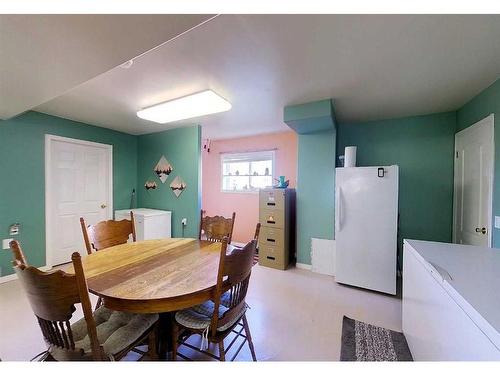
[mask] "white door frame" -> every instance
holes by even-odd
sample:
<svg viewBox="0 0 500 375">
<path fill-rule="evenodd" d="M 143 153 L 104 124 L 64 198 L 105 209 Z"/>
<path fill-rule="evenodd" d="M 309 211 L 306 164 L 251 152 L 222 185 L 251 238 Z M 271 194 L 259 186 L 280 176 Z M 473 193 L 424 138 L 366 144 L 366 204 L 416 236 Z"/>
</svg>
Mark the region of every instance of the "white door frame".
<svg viewBox="0 0 500 375">
<path fill-rule="evenodd" d="M 70 138 L 48 134 L 45 134 L 45 215 L 46 255 L 46 267 L 52 267 L 53 265 L 52 261 L 51 238 L 50 236 L 52 227 L 50 208 L 52 204 L 51 194 L 49 192 L 53 191 L 52 186 L 51 155 L 52 146 L 55 141 L 95 147 L 104 149 L 108 160 L 109 182 L 107 196 L 107 215 L 108 219 L 112 219 L 113 209 L 113 147 L 112 145 Z"/>
<path fill-rule="evenodd" d="M 454 161 L 454 176 L 453 199 L 453 220 L 452 237 L 453 243 L 456 243 L 456 218 L 457 194 L 456 187 L 457 189 L 456 160 L 456 151 L 457 135 L 473 131 L 480 126 L 490 126 L 492 147 L 492 156 L 490 174 L 490 186 L 488 200 L 488 246 L 492 248 L 492 233 L 493 227 L 492 223 L 493 209 L 492 210 L 493 200 L 494 174 L 495 156 L 494 129 L 494 115 L 493 113 L 455 134 Z"/>
</svg>

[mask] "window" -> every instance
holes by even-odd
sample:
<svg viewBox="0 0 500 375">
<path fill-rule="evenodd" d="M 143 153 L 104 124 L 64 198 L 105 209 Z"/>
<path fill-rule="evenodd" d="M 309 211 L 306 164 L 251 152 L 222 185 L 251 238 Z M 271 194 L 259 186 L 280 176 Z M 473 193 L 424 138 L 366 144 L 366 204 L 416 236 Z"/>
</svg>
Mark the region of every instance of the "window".
<svg viewBox="0 0 500 375">
<path fill-rule="evenodd" d="M 222 174 L 222 192 L 255 192 L 262 188 L 271 187 L 273 183 L 274 163 L 274 151 L 259 151 L 257 152 L 221 154 Z"/>
</svg>

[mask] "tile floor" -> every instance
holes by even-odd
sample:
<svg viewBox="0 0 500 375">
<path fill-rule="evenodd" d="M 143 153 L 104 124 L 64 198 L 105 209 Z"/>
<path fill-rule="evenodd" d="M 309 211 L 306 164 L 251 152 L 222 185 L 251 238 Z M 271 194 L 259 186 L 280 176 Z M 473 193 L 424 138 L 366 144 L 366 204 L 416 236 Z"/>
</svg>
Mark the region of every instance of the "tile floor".
<svg viewBox="0 0 500 375">
<path fill-rule="evenodd" d="M 258 361 L 334 361 L 340 359 L 341 327 L 343 315 L 394 330 L 401 331 L 401 302 L 399 298 L 337 284 L 332 277 L 313 273 L 307 270 L 293 268 L 286 271 L 280 271 L 256 265 L 253 269 L 247 300 L 251 308 L 247 313 Z M 17 281 L 0 284 L 0 357 L 3 361 L 16 360 L 27 361 L 45 349 L 41 333 L 23 291 Z M 240 361 L 252 360 L 246 344 L 236 359 Z M 133 353 L 125 359 L 135 359 Z M 200 342 L 194 336 L 191 342 Z M 75 318 L 82 317 L 79 310 Z M 94 304 L 96 299 L 92 297 Z"/>
</svg>

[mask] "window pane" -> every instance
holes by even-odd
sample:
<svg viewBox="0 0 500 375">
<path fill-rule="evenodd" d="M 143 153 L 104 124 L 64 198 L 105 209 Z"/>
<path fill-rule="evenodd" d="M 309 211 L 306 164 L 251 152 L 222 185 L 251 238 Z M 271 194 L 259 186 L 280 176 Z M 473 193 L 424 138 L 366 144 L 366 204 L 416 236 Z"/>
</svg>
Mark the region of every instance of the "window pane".
<svg viewBox="0 0 500 375">
<path fill-rule="evenodd" d="M 223 179 L 223 190 L 234 191 L 243 190 L 241 191 L 249 190 L 249 177 L 247 176 L 224 176 Z"/>
<path fill-rule="evenodd" d="M 273 167 L 274 151 L 256 151 L 258 152 L 236 153 L 232 153 L 221 155 L 222 165 L 222 191 L 257 191 L 258 189 L 272 186 L 273 182 Z"/>
<path fill-rule="evenodd" d="M 253 189 L 258 189 L 262 188 L 271 187 L 272 185 L 272 177 L 270 176 L 251 176 L 250 179 L 250 184 Z"/>
<path fill-rule="evenodd" d="M 272 168 L 272 160 L 265 160 L 261 161 L 257 161 L 251 162 L 251 167 L 252 175 L 267 176 L 272 176 L 273 173 Z"/>
<path fill-rule="evenodd" d="M 231 163 L 224 163 L 224 175 L 229 175 L 233 176 L 242 175 L 249 175 L 250 173 L 249 163 L 247 162 L 235 162 Z"/>
</svg>

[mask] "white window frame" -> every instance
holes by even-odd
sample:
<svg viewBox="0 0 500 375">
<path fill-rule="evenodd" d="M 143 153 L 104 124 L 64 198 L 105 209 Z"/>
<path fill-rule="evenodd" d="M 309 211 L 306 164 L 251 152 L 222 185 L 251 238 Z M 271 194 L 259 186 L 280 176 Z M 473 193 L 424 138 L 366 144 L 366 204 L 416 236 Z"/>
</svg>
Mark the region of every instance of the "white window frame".
<svg viewBox="0 0 500 375">
<path fill-rule="evenodd" d="M 223 193 L 249 194 L 258 194 L 260 189 L 244 190 L 224 190 L 224 163 L 226 159 L 230 157 L 232 158 L 250 155 L 254 154 L 255 160 L 264 155 L 270 155 L 272 162 L 271 184 L 274 185 L 275 171 L 275 150 L 259 150 L 257 151 L 252 151 L 229 153 L 221 153 L 220 158 L 220 191 Z M 252 160 L 248 161 L 251 162 Z M 251 177 L 251 175 L 248 176 Z"/>
</svg>

